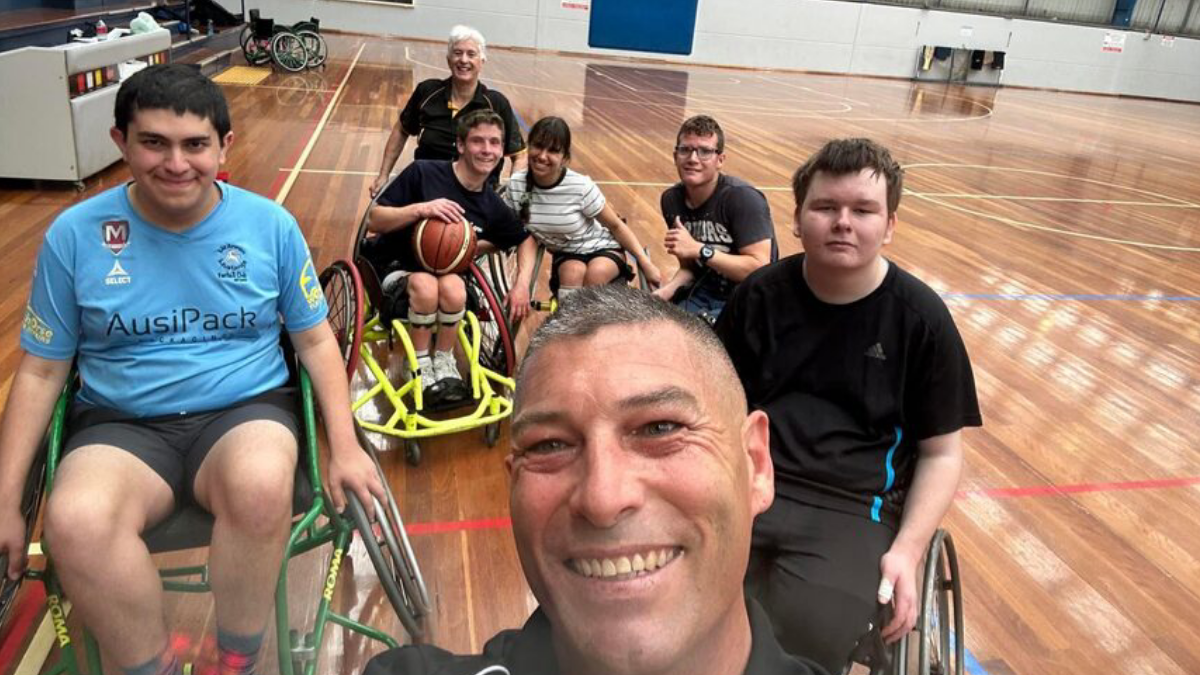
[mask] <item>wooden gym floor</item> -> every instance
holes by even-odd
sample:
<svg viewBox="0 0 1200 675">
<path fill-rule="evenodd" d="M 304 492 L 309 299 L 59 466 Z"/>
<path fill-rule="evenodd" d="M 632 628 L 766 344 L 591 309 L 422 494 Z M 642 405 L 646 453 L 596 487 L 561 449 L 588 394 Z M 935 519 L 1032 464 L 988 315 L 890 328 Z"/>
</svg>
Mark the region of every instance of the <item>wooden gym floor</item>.
<svg viewBox="0 0 1200 675">
<path fill-rule="evenodd" d="M 908 171 L 892 258 L 945 294 L 973 359 L 986 426 L 965 432 L 967 467 L 961 493 L 946 522 L 958 544 L 963 570 L 970 672 L 992 675 L 1108 672 L 1168 675 L 1200 671 L 1200 283 L 1200 106 L 1088 95 L 689 66 L 493 49 L 482 79 L 507 94 L 526 126 L 547 113 L 564 117 L 574 129 L 573 167 L 594 177 L 663 267 L 671 264 L 661 245 L 660 190 L 677 179 L 669 152 L 679 123 L 691 114 L 712 113 L 728 132 L 726 170 L 758 185 L 769 198 L 784 255 L 800 248 L 790 234 L 790 173 L 831 136 L 869 136 L 889 146 Z M 228 165 L 234 184 L 281 199 L 303 225 L 319 267 L 347 254 L 392 122 L 417 81 L 446 75 L 442 44 L 330 34 L 331 59 L 326 69 L 300 74 L 274 73 L 258 86 L 226 86 L 238 135 Z M 420 468 L 407 468 L 399 451 L 385 459 L 434 599 L 433 642 L 455 651 L 476 651 L 496 630 L 519 625 L 534 606 L 511 545 L 502 457 L 508 434 L 490 451 L 474 434 L 427 441 Z M 67 187 L 0 182 L 0 258 L 8 292 L 0 304 L 0 368 L 6 390 L 18 357 L 17 338 L 33 260 L 44 232 L 57 210 L 127 179 L 120 164 L 89 180 L 82 195 Z M 212 614 L 205 598 L 170 599 L 177 648 L 202 661 L 211 657 Z M 355 549 L 342 602 L 398 631 L 363 551 Z M 355 672 L 375 648 L 332 627 L 321 672 Z M 293 570 L 297 597 L 316 597 L 321 579 Z"/>
</svg>

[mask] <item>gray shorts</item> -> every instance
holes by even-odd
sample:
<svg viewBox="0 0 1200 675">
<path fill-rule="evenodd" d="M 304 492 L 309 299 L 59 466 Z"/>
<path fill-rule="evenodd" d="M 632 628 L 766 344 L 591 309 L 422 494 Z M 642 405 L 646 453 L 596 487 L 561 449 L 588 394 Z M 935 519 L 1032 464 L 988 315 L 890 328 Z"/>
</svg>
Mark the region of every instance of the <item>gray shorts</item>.
<svg viewBox="0 0 1200 675">
<path fill-rule="evenodd" d="M 64 457 L 73 450 L 89 445 L 105 445 L 119 448 L 135 456 L 163 478 L 173 491 L 176 502 L 191 501 L 194 479 L 204 459 L 218 440 L 231 429 L 246 422 L 261 420 L 275 421 L 285 426 L 296 438 L 300 439 L 300 425 L 298 416 L 297 393 L 294 387 L 283 387 L 272 390 L 225 408 L 211 411 L 140 418 L 132 418 L 120 411 L 76 402 L 72 407 L 67 422 L 68 439 L 62 451 Z"/>
</svg>

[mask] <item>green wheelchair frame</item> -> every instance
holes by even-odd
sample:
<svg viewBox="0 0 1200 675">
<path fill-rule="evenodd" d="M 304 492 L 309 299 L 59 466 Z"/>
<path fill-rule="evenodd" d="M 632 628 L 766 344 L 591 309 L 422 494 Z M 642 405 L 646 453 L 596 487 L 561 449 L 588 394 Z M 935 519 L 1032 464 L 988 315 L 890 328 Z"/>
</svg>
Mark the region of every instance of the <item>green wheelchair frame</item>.
<svg viewBox="0 0 1200 675">
<path fill-rule="evenodd" d="M 414 467 L 421 461 L 420 439 L 457 433 L 482 428 L 484 442 L 492 448 L 499 439 L 501 422 L 511 414 L 515 364 L 512 334 L 502 300 L 515 273 L 515 260 L 510 253 L 500 252 L 485 255 L 472 262 L 466 275 L 468 302 L 465 316 L 458 326 L 458 341 L 468 368 L 466 382 L 472 398 L 452 408 L 472 408 L 467 413 L 443 419 L 431 418 L 429 407 L 423 393 L 422 375 L 405 321 L 395 317 L 386 325 L 379 310 L 384 299 L 375 268 L 358 252 L 367 234 L 367 217 L 374 200 L 364 214 L 356 235 L 354 263 L 339 259 L 320 275 L 329 297 L 332 289 L 348 289 L 343 306 L 331 306 L 331 314 L 347 317 L 341 330 L 335 320 L 335 332 L 345 336 L 344 343 L 366 368 L 360 374 L 367 384 L 366 390 L 351 402 L 355 416 L 361 429 L 403 439 L 406 459 Z M 376 354 L 378 347 L 387 344 L 386 355 L 399 357 L 413 377 L 399 384 L 394 383 Z M 365 407 L 377 400 L 385 401 L 392 412 L 382 419 L 364 419 Z M 354 304 L 362 308 L 358 325 L 353 326 Z"/>
<path fill-rule="evenodd" d="M 312 383 L 305 369 L 298 367 L 297 378 L 304 430 L 300 471 L 306 480 L 297 480 L 297 490 L 311 486 L 311 503 L 295 515 L 275 591 L 275 623 L 280 675 L 315 675 L 319 649 L 329 623 L 336 624 L 392 648 L 399 644 L 389 635 L 332 610 L 331 605 L 346 551 L 354 533 L 359 532 L 392 606 L 415 641 L 424 636 L 424 616 L 430 612 L 428 596 L 390 488 L 386 505 L 375 500 L 376 523 L 372 524 L 357 497 L 348 492 L 348 516 L 336 513 L 321 480 Z M 46 598 L 61 658 L 44 672 L 48 675 L 102 674 L 99 644 L 85 625 L 83 633 L 85 669 L 67 627 L 63 591 L 53 565 L 52 542 L 43 543 L 44 568 L 27 570 L 23 578 L 44 583 Z M 288 570 L 290 559 L 330 543 L 333 549 L 323 568 L 323 584 L 312 629 L 304 634 L 289 629 Z M 45 443 L 46 450 L 31 470 L 24 502 L 30 536 L 41 496 L 51 491 L 65 435 L 65 425 L 77 378 L 73 373 L 55 405 Z M 143 535 L 153 554 L 206 546 L 208 535 L 200 508 L 185 506 Z M 164 590 L 191 593 L 211 592 L 206 564 L 159 570 Z M 373 458 L 386 487 L 388 482 L 370 446 L 364 446 Z M 164 530 L 169 541 L 156 545 L 151 539 Z M 16 586 L 5 589 L 5 596 L 16 596 Z"/>
</svg>

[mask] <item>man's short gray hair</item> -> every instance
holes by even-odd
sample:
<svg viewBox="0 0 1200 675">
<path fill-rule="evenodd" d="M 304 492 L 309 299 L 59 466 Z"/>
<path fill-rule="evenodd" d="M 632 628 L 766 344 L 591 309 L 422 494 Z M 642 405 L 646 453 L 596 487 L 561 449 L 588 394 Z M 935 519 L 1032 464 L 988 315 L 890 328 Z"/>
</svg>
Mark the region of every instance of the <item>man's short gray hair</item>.
<svg viewBox="0 0 1200 675">
<path fill-rule="evenodd" d="M 486 49 L 486 41 L 481 32 L 472 27 L 464 25 L 455 25 L 451 30 L 448 40 L 447 55 L 452 55 L 454 48 L 458 43 L 469 40 L 475 42 L 479 50 L 480 58 L 485 61 L 487 60 Z"/>
<path fill-rule="evenodd" d="M 744 401 L 744 392 L 733 365 L 723 344 L 708 323 L 672 304 L 655 297 L 646 292 L 621 284 L 583 287 L 570 295 L 533 335 L 517 372 L 514 409 L 519 409 L 521 405 L 523 381 L 538 352 L 555 342 L 565 339 L 591 337 L 605 327 L 665 323 L 676 327 L 688 337 L 699 353 L 724 380 L 731 380 L 728 386 L 736 388 L 736 395 Z M 641 346 L 631 342 L 628 349 L 637 350 Z M 697 373 L 696 377 L 707 377 L 708 373 Z"/>
</svg>

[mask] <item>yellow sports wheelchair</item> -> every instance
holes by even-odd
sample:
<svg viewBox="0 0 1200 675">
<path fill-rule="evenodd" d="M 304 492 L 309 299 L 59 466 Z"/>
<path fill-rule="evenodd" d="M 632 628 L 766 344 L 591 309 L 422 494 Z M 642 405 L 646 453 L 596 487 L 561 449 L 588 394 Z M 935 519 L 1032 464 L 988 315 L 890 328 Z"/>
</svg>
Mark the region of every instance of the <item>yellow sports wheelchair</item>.
<svg viewBox="0 0 1200 675">
<path fill-rule="evenodd" d="M 369 444 L 362 444 L 371 455 L 387 492 L 386 504 L 375 500 L 375 521 L 368 520 L 365 509 L 352 492 L 347 492 L 348 507 L 345 515 L 336 513 L 321 478 L 316 415 L 312 385 L 307 373 L 289 353 L 288 362 L 292 372 L 291 385 L 298 388 L 303 435 L 293 498 L 293 523 L 276 587 L 276 639 L 280 675 L 314 675 L 325 630 L 331 622 L 392 648 L 398 645 L 395 638 L 333 610 L 331 606 L 352 537 L 357 531 L 379 576 L 383 588 L 400 621 L 415 642 L 423 638 L 430 606 L 427 591 L 385 476 Z M 84 626 L 82 658 L 65 622 L 65 598 L 53 564 L 53 541 L 42 542 L 43 559 L 21 577 L 44 584 L 47 604 L 56 630 L 59 659 L 43 671 L 49 675 L 102 674 L 99 644 Z M 66 419 L 79 381 L 73 373 L 56 404 L 44 444 L 45 448 L 30 471 L 21 504 L 28 528 L 27 540 L 32 537 L 41 499 L 53 489 L 54 476 L 65 439 Z M 332 547 L 322 567 L 316 616 L 309 631 L 290 629 L 288 586 L 289 560 L 330 543 Z M 142 536 L 151 554 L 205 547 L 211 538 L 213 517 L 196 505 L 184 505 Z M 165 590 L 196 593 L 210 591 L 207 564 L 160 570 Z M 0 627 L 16 600 L 21 579 L 13 582 L 0 572 Z M 0 555 L 0 571 L 8 563 Z M 283 349 L 290 353 L 285 336 Z"/>
<path fill-rule="evenodd" d="M 559 301 L 557 295 L 557 282 L 554 276 L 554 269 L 549 272 L 550 280 L 548 286 L 550 293 L 545 299 L 538 299 L 537 291 L 542 273 L 542 268 L 549 251 L 545 245 L 539 242 L 534 260 L 534 264 L 529 287 L 530 306 L 535 310 L 551 313 L 557 311 Z M 623 251 L 625 263 L 633 273 L 632 281 L 641 290 L 648 292 L 652 290 L 642 267 L 628 251 Z M 619 275 L 609 283 L 621 283 L 623 278 Z"/>
<path fill-rule="evenodd" d="M 406 460 L 415 467 L 421 460 L 420 439 L 483 428 L 483 439 L 490 448 L 499 440 L 501 421 L 511 414 L 515 355 L 509 322 L 502 301 L 516 272 L 514 256 L 504 252 L 491 253 L 474 260 L 466 273 L 467 311 L 458 326 L 458 346 L 468 374 L 464 379 L 468 395 L 461 400 L 431 401 L 422 388 L 422 376 L 405 319 L 387 316 L 379 272 L 362 250 L 369 238 L 365 212 L 355 239 L 353 261 L 337 260 L 320 274 L 330 304 L 330 320 L 344 352 L 352 379 L 352 409 L 362 430 L 403 439 Z"/>
</svg>

